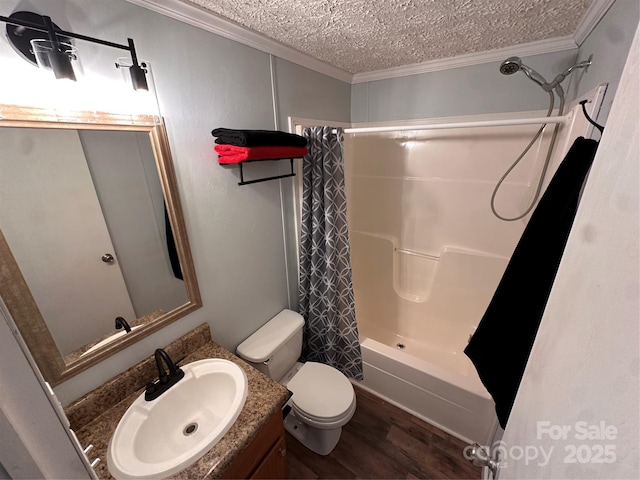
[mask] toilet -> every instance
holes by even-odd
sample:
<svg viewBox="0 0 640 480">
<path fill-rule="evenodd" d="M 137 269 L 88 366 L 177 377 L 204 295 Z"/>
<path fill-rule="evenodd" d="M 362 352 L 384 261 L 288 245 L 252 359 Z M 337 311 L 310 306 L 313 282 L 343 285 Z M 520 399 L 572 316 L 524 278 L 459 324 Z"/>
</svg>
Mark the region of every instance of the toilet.
<svg viewBox="0 0 640 480">
<path fill-rule="evenodd" d="M 239 345 L 236 351 L 239 356 L 269 377 L 286 386 L 292 395 L 285 407 L 289 412 L 284 419 L 285 429 L 306 447 L 319 455 L 328 455 L 336 446 L 340 438 L 342 428 L 352 417 L 356 408 L 356 399 L 353 387 L 345 375 L 334 368 L 324 364 L 313 362 L 301 363 L 297 361 L 302 351 L 304 318 L 294 311 L 284 309 Z"/>
</svg>

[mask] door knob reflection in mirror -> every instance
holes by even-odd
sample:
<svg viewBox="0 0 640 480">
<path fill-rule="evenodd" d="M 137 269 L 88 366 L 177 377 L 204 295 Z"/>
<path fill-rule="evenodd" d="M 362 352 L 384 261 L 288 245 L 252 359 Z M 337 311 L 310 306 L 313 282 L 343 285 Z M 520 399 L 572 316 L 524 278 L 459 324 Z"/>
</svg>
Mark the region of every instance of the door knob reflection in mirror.
<svg viewBox="0 0 640 480">
<path fill-rule="evenodd" d="M 112 263 L 114 262 L 114 258 L 112 254 L 106 253 L 101 257 L 101 258 L 103 262 L 108 263 Z"/>
</svg>

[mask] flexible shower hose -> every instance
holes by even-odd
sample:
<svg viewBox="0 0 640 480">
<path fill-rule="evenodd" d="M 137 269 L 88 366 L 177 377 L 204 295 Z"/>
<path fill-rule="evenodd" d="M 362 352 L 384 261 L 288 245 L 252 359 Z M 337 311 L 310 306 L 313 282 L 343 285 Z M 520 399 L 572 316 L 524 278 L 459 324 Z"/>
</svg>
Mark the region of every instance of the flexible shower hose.
<svg viewBox="0 0 640 480">
<path fill-rule="evenodd" d="M 507 170 L 497 183 L 493 191 L 491 198 L 491 209 L 493 214 L 498 218 L 504 221 L 515 221 L 523 218 L 532 210 L 537 201 L 541 191 L 543 182 L 548 168 L 560 125 L 555 124 L 551 140 L 543 167 L 539 179 L 535 194 L 529 206 L 521 215 L 511 218 L 503 217 L 496 211 L 495 204 L 495 198 L 499 189 L 503 182 L 510 173 L 528 152 L 533 145 L 540 136 L 548 124 L 543 124 L 523 151 L 514 162 Z M 549 117 L 553 111 L 554 101 L 554 93 L 550 89 L 549 94 L 550 98 L 548 111 L 546 116 Z M 564 103 L 564 95 L 560 94 L 559 116 L 563 115 Z"/>
</svg>

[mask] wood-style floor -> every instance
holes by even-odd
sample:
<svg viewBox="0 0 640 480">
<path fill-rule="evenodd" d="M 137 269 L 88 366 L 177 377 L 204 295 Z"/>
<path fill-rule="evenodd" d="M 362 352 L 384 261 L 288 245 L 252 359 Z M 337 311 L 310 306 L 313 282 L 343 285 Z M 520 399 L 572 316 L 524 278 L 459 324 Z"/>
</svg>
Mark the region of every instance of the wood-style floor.
<svg viewBox="0 0 640 480">
<path fill-rule="evenodd" d="M 343 429 L 340 441 L 335 449 L 328 456 L 320 456 L 303 447 L 294 437 L 287 433 L 288 475 L 292 479 L 482 479 L 481 468 L 473 466 L 463 458 L 463 449 L 467 444 L 365 391 L 356 387 L 357 409 L 352 419 Z"/>
</svg>

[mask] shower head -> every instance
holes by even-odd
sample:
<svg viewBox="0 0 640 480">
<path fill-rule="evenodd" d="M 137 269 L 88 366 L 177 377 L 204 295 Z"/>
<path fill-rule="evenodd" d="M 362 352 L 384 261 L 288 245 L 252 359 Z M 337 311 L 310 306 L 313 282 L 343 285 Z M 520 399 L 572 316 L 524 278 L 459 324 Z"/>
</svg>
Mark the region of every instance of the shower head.
<svg viewBox="0 0 640 480">
<path fill-rule="evenodd" d="M 515 57 L 510 57 L 503 61 L 499 69 L 501 74 L 506 75 L 511 75 L 519 71 L 522 67 L 522 62 L 520 58 L 513 56 Z"/>
<path fill-rule="evenodd" d="M 521 71 L 531 80 L 538 84 L 546 91 L 547 83 L 545 79 L 538 73 L 530 67 L 523 64 L 520 57 L 513 56 L 508 58 L 502 62 L 499 69 L 501 74 L 507 75 L 511 75 L 520 71 Z"/>
<path fill-rule="evenodd" d="M 581 62 L 570 67 L 563 72 L 557 75 L 551 83 L 547 82 L 544 77 L 534 70 L 523 63 L 520 57 L 513 56 L 508 58 L 502 62 L 499 68 L 500 73 L 504 75 L 511 75 L 519 71 L 521 71 L 531 80 L 538 84 L 545 92 L 549 92 L 555 90 L 560 97 L 564 97 L 564 92 L 561 85 L 565 78 L 576 68 L 584 68 L 585 70 L 592 64 L 592 55 L 585 61 Z"/>
</svg>

